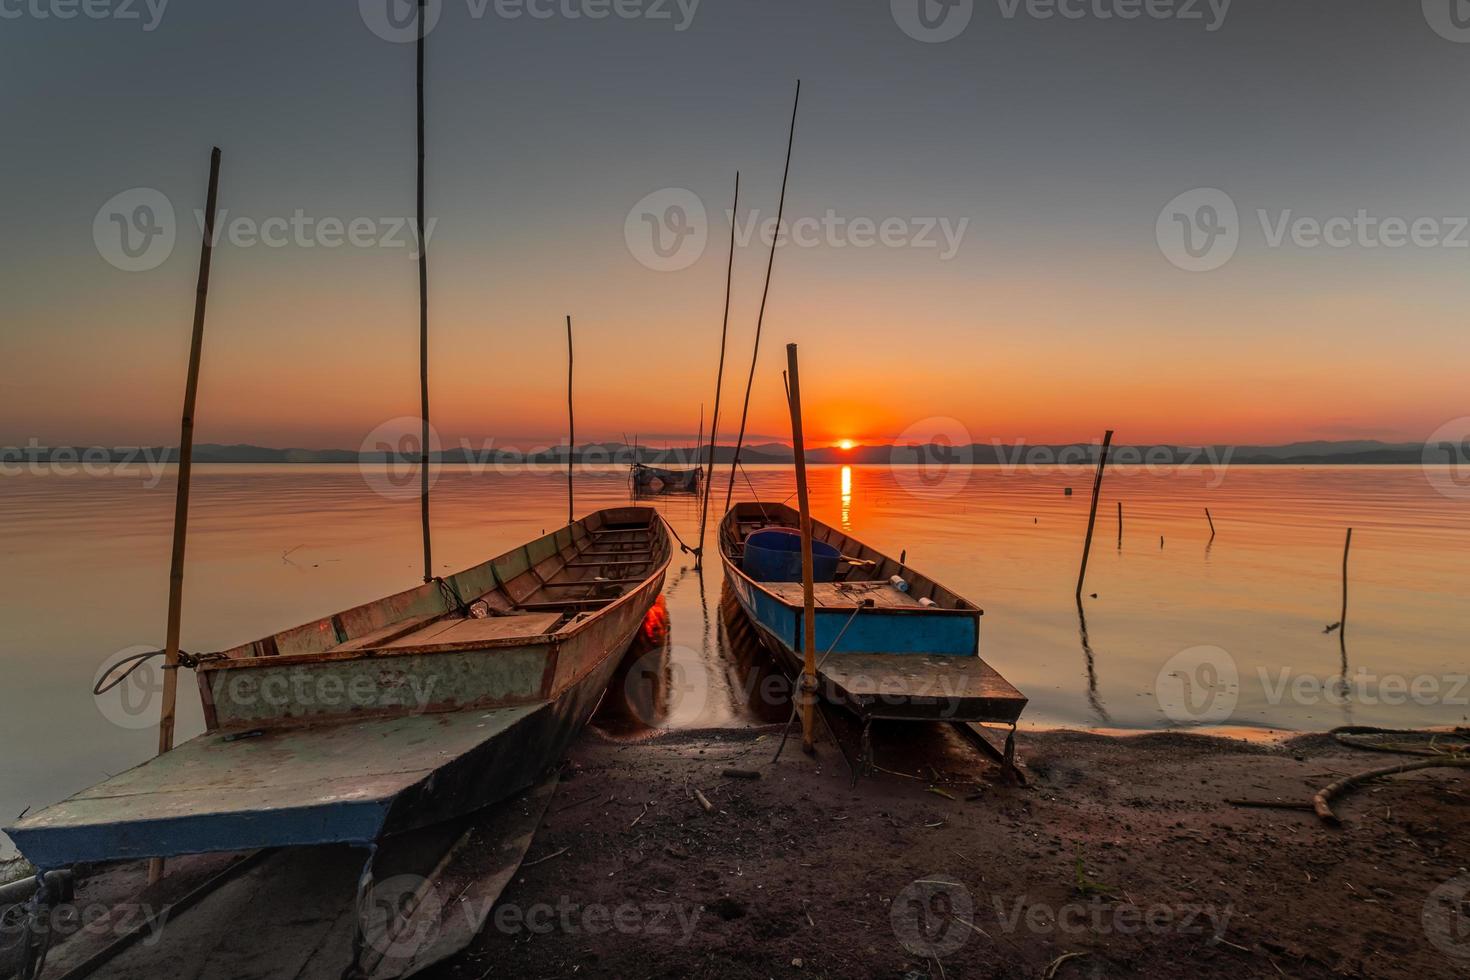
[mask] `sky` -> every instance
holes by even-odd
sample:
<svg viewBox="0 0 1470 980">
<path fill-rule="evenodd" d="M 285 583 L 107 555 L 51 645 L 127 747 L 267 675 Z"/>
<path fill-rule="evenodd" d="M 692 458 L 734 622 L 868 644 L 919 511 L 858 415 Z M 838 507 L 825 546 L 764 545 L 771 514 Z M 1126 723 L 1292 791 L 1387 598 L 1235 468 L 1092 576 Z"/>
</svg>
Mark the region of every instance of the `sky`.
<svg viewBox="0 0 1470 980">
<path fill-rule="evenodd" d="M 1122 442 L 1285 442 L 1300 439 L 1419 439 L 1465 413 L 1466 300 L 1470 298 L 1470 37 L 1450 3 L 1237 0 L 672 0 L 437 0 L 427 68 L 432 420 L 442 442 L 537 446 L 566 438 L 566 315 L 575 327 L 577 439 L 688 440 L 713 406 L 735 171 L 742 177 L 721 435 L 737 424 L 769 253 L 760 224 L 774 219 L 795 81 L 803 81 L 782 244 L 775 260 L 748 425 L 755 441 L 790 437 L 781 379 L 786 343 L 799 343 L 806 428 L 812 442 L 961 438 L 1039 443 L 1092 440 L 1111 427 Z M 414 209 L 414 49 L 389 15 L 403 0 L 221 4 L 187 0 L 0 0 L 0 115 L 6 122 L 0 165 L 0 444 L 138 445 L 177 441 L 210 146 L 222 147 L 222 238 L 215 249 L 195 440 L 349 450 L 418 408 L 417 272 L 408 220 Z"/>
</svg>

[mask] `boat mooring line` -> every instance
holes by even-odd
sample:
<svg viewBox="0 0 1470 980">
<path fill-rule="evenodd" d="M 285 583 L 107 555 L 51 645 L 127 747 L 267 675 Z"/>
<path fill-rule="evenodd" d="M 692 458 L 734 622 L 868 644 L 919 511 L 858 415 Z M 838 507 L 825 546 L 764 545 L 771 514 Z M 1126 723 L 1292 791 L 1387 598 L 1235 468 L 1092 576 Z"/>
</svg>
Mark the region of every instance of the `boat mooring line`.
<svg viewBox="0 0 1470 980">
<path fill-rule="evenodd" d="M 816 672 L 820 672 L 822 666 L 826 663 L 857 616 L 867 605 L 868 600 L 863 600 L 855 608 L 821 659 L 816 666 Z M 795 717 L 799 704 L 794 697 L 791 714 L 783 727 L 782 738 L 772 762 L 779 760 L 788 737 L 791 724 Z M 836 742 L 836 736 L 828 723 L 828 730 Z"/>
</svg>

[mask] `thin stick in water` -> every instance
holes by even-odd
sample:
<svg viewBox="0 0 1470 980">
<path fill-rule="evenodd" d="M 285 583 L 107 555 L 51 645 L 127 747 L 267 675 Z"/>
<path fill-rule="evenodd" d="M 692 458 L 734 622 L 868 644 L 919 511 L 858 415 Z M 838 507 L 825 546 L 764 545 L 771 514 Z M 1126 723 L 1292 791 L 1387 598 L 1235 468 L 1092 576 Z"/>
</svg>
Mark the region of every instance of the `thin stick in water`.
<svg viewBox="0 0 1470 980">
<path fill-rule="evenodd" d="M 1120 500 L 1117 503 L 1117 519 L 1118 547 L 1120 551 L 1123 543 L 1123 506 Z"/>
<path fill-rule="evenodd" d="M 709 457 L 706 463 L 706 475 L 701 510 L 698 548 L 696 552 L 696 569 L 702 568 L 708 509 L 712 485 L 726 350 L 733 274 L 733 260 L 736 238 L 736 223 L 733 216 L 738 215 L 740 178 L 738 170 L 735 176 L 734 202 L 732 206 L 731 232 L 727 265 L 727 277 L 717 382 L 709 436 Z"/>
<path fill-rule="evenodd" d="M 1342 606 L 1338 636 L 1345 663 L 1346 653 L 1345 646 L 1346 618 L 1348 603 L 1348 562 L 1353 530 L 1350 526 L 1346 533 L 1342 566 Z"/>
<path fill-rule="evenodd" d="M 704 425 L 704 410 L 705 406 L 701 402 L 700 411 L 700 417 L 693 452 L 693 459 L 694 467 L 697 471 L 701 462 L 700 457 L 701 449 L 703 445 Z"/>
<path fill-rule="evenodd" d="M 1210 512 L 1208 508 L 1205 508 L 1205 512 L 1211 531 L 1211 540 L 1215 537 L 1216 532 Z"/>
<path fill-rule="evenodd" d="M 1090 507 L 1089 519 L 1075 596 L 1080 600 L 1082 594 L 1096 519 L 1096 514 L 1103 474 L 1107 461 L 1113 430 L 1106 430 L 1100 453 L 1098 468 L 1096 472 Z"/>
</svg>

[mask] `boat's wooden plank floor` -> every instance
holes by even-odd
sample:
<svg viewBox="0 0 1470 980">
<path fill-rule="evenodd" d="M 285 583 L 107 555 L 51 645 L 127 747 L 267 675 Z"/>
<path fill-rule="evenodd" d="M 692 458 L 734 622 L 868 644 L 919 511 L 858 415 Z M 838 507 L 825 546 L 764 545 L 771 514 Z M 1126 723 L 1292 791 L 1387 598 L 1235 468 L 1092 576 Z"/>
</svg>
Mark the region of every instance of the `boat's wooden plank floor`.
<svg viewBox="0 0 1470 980">
<path fill-rule="evenodd" d="M 917 598 L 908 593 L 900 592 L 886 582 L 855 582 L 815 583 L 814 588 L 814 601 L 817 606 L 839 608 L 850 610 L 865 599 L 872 599 L 876 607 L 883 608 L 923 608 Z M 761 582 L 761 586 L 771 592 L 784 601 L 800 606 L 804 602 L 802 583 L 781 583 Z"/>
<path fill-rule="evenodd" d="M 475 644 L 517 638 L 528 638 L 544 634 L 562 618 L 557 613 L 527 613 L 518 615 L 483 618 L 454 618 L 440 620 L 406 635 L 380 645 L 378 649 L 393 650 L 429 646 L 474 646 Z"/>
<path fill-rule="evenodd" d="M 481 747 L 546 705 L 541 704 L 377 719 L 279 729 L 232 740 L 223 732 L 207 733 L 18 822 L 9 832 L 20 848 L 38 867 L 58 867 L 82 861 L 122 859 L 262 847 L 376 839 L 394 799 L 444 766 Z"/>
<path fill-rule="evenodd" d="M 821 668 L 821 678 L 838 697 L 872 718 L 915 718 L 942 717 L 957 721 L 1015 722 L 1027 703 L 1027 698 L 980 657 L 921 654 L 899 654 L 837 653 L 828 658 Z"/>
</svg>

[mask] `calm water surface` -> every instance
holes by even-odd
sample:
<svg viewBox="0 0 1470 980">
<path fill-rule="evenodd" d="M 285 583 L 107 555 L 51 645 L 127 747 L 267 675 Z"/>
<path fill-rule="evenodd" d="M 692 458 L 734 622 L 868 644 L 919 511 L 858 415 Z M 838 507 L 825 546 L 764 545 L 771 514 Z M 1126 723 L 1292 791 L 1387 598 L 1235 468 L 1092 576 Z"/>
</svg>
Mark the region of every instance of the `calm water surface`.
<svg viewBox="0 0 1470 980">
<path fill-rule="evenodd" d="M 1415 726 L 1466 724 L 1470 566 L 1470 501 L 1440 495 L 1418 467 L 1231 467 L 1227 471 L 1110 469 L 1103 491 L 1082 621 L 1073 597 L 1092 479 L 1084 468 L 970 469 L 957 476 L 858 466 L 812 469 L 813 514 L 934 577 L 983 606 L 981 653 L 1030 698 L 1026 724 L 1151 730 L 1179 723 L 1161 690 L 1219 689 L 1234 709 L 1219 724 L 1264 729 L 1321 730 L 1344 724 Z M 162 645 L 174 487 L 171 470 L 154 486 L 139 474 L 6 476 L 0 484 L 0 538 L 5 556 L 0 592 L 5 750 L 0 756 L 0 817 L 54 800 L 149 757 L 155 742 L 156 704 L 97 703 L 89 691 L 104 662 L 125 646 Z M 417 500 L 380 495 L 354 466 L 212 466 L 196 468 L 182 641 L 191 652 L 223 648 L 416 584 L 420 579 Z M 609 727 L 723 725 L 785 715 L 758 694 L 770 667 L 723 596 L 719 562 L 697 576 L 691 555 L 675 555 L 664 597 L 601 712 Z M 441 572 L 453 572 L 522 543 L 565 521 L 565 475 L 548 469 L 509 474 L 445 467 L 434 488 L 435 561 Z M 610 468 L 578 475 L 578 513 L 628 501 L 625 475 Z M 787 500 L 795 488 L 786 467 L 751 467 L 736 499 Z M 1346 655 L 1324 627 L 1340 618 L 1343 536 L 1354 529 Z M 656 503 L 682 538 L 693 544 L 700 515 L 692 497 Z M 203 729 L 191 674 L 181 683 L 181 738 Z M 1237 668 L 1238 679 L 1200 668 L 1196 647 L 1219 648 Z M 1118 539 L 1117 505 L 1124 503 L 1122 543 Z M 1210 508 L 1217 531 L 1212 542 L 1204 508 Z"/>
</svg>

